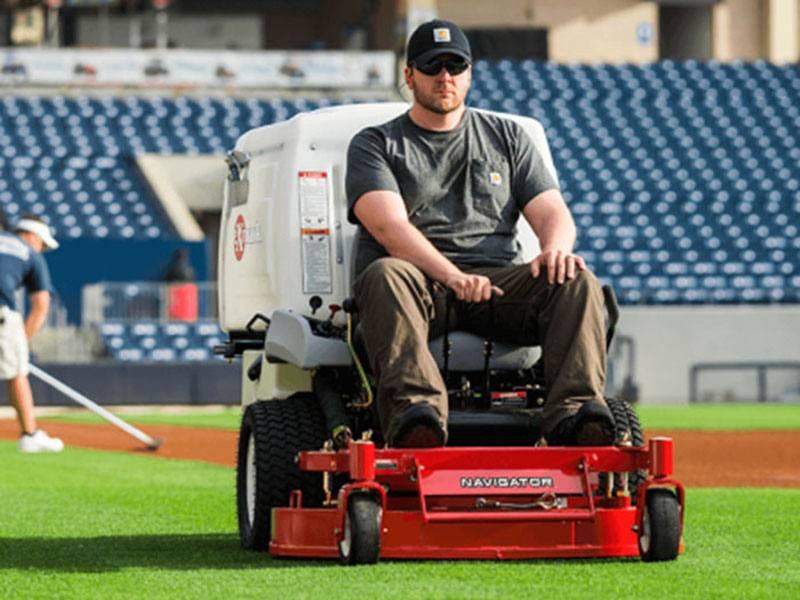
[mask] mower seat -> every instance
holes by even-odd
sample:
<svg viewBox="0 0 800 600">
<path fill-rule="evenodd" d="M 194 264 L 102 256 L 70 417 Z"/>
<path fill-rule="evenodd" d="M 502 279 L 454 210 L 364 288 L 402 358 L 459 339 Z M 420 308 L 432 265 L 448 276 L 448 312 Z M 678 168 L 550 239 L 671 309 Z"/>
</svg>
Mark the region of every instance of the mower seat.
<svg viewBox="0 0 800 600">
<path fill-rule="evenodd" d="M 482 337 L 462 331 L 454 331 L 449 334 L 449 339 L 451 347 L 448 366 L 451 371 L 466 372 L 472 372 L 483 371 L 485 364 L 485 358 L 484 353 L 485 341 Z M 531 368 L 540 357 L 541 352 L 539 346 L 527 347 L 498 342 L 493 342 L 492 353 L 489 363 L 490 370 L 523 370 Z M 444 336 L 429 341 L 429 348 L 440 370 L 444 369 L 444 355 L 443 350 Z"/>
<path fill-rule="evenodd" d="M 450 351 L 448 368 L 452 371 L 461 372 L 479 372 L 484 370 L 485 364 L 485 338 L 463 331 L 454 331 L 449 333 Z M 493 342 L 492 353 L 489 364 L 490 369 L 512 371 L 530 369 L 537 362 L 541 354 L 541 350 L 539 346 L 525 347 L 499 342 Z M 444 370 L 444 356 L 443 351 L 444 335 L 429 341 L 429 349 L 439 369 Z M 358 324 L 355 329 L 354 340 L 357 350 L 362 357 L 367 357 L 361 328 Z"/>
</svg>

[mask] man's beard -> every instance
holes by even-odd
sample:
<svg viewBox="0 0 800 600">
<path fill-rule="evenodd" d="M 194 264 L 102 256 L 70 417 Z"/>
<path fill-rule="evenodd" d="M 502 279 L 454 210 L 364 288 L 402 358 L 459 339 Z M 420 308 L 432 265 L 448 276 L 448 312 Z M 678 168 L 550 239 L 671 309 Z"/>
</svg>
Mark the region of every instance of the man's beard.
<svg viewBox="0 0 800 600">
<path fill-rule="evenodd" d="M 414 98 L 417 103 L 426 109 L 432 112 L 443 115 L 454 111 L 460 108 L 463 104 L 463 98 L 459 98 L 456 94 L 455 100 L 445 99 L 437 103 L 432 97 L 422 95 L 415 87 L 413 91 Z M 446 103 L 446 105 L 442 105 L 442 103 Z"/>
</svg>

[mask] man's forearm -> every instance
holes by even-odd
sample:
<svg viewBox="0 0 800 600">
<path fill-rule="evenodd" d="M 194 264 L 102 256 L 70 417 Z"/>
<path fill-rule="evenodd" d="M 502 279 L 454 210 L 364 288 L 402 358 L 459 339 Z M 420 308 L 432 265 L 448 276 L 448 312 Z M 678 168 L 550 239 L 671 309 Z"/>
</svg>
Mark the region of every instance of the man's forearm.
<svg viewBox="0 0 800 600">
<path fill-rule="evenodd" d="M 537 233 L 542 251 L 553 250 L 560 250 L 568 253 L 573 251 L 576 238 L 576 229 L 573 221 L 571 217 L 568 213 L 557 212 L 547 217 L 539 226 Z"/>
<path fill-rule="evenodd" d="M 28 340 L 31 340 L 33 336 L 37 333 L 44 323 L 47 311 L 38 310 L 38 311 L 31 310 L 25 322 L 25 330 Z"/>
<path fill-rule="evenodd" d="M 574 247 L 576 236 L 576 228 L 571 214 L 558 190 L 546 191 L 532 199 L 523 209 L 523 214 L 538 238 L 542 252 L 553 251 L 560 251 L 566 253 L 571 253 Z"/>
<path fill-rule="evenodd" d="M 30 308 L 25 323 L 25 333 L 29 341 L 37 333 L 44 323 L 50 306 L 50 296 L 48 292 L 44 291 L 34 293 L 30 297 Z"/>
<path fill-rule="evenodd" d="M 415 226 L 407 221 L 394 223 L 392 226 L 373 233 L 377 240 L 387 251 L 391 256 L 409 261 L 420 269 L 434 280 L 444 283 L 451 277 L 461 273 L 460 269 L 438 251 L 431 243 Z"/>
</svg>

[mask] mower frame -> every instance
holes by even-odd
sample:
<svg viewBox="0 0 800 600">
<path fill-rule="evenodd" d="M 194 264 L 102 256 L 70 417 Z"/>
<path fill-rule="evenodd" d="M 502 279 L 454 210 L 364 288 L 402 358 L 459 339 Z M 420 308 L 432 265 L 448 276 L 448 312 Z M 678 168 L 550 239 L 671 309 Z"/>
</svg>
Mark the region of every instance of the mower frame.
<svg viewBox="0 0 800 600">
<path fill-rule="evenodd" d="M 300 471 L 322 472 L 328 485 L 332 475 L 346 475 L 350 482 L 340 488 L 337 499 L 328 498 L 323 508 L 303 508 L 301 491 L 293 491 L 288 508 L 273 508 L 273 525 L 269 551 L 274 556 L 338 558 L 345 562 L 360 549 L 343 554 L 341 545 L 347 533 L 349 500 L 356 494 L 366 494 L 377 506 L 377 538 L 350 537 L 348 544 L 378 545 L 380 558 L 409 559 L 499 559 L 640 556 L 648 492 L 652 489 L 668 489 L 674 494 L 680 527 L 682 531 L 685 488 L 671 477 L 673 458 L 671 438 L 651 438 L 647 447 L 592 447 L 377 449 L 371 441 L 351 441 L 347 449 L 302 452 L 297 456 Z M 604 494 L 599 485 L 599 472 L 624 473 L 645 469 L 649 478 L 635 491 L 640 501 L 633 506 L 630 493 Z M 651 522 L 648 530 L 663 524 Z M 683 551 L 680 541 L 674 555 Z"/>
</svg>

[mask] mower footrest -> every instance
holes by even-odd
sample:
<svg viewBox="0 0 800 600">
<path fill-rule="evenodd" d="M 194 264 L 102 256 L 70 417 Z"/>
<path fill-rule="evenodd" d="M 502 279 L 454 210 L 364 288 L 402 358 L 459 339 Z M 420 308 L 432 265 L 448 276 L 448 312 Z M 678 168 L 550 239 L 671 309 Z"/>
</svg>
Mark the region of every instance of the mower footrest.
<svg viewBox="0 0 800 600">
<path fill-rule="evenodd" d="M 470 523 L 476 521 L 489 521 L 493 522 L 502 521 L 508 522 L 519 521 L 593 521 L 596 513 L 588 510 L 555 510 L 546 512 L 541 511 L 484 511 L 480 512 L 474 511 L 465 512 L 457 511 L 427 512 L 426 517 L 428 522 L 459 522 Z"/>
<path fill-rule="evenodd" d="M 410 559 L 501 559 L 639 556 L 636 531 L 636 508 L 596 509 L 594 520 L 521 520 L 510 526 L 499 525 L 496 519 L 484 519 L 485 512 L 468 521 L 425 521 L 420 511 L 387 510 L 383 512 L 380 551 L 381 558 Z M 334 558 L 338 556 L 336 531 L 340 523 L 337 509 L 280 508 L 273 511 L 273 538 L 270 543 L 270 554 L 277 556 L 296 556 Z"/>
</svg>

